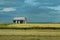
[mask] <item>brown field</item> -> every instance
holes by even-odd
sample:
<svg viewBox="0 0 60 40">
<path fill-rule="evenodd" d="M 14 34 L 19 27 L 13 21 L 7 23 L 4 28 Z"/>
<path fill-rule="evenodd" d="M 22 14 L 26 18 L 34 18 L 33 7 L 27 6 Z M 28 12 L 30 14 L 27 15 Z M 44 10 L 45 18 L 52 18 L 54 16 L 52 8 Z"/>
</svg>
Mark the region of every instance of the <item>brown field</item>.
<svg viewBox="0 0 60 40">
<path fill-rule="evenodd" d="M 56 37 L 52 36 L 31 36 L 23 35 L 25 36 L 15 35 L 9 35 L 11 36 L 7 35 L 2 35 L 1 37 L 0 35 L 0 40 L 60 40 L 60 36 L 54 36 Z"/>
<path fill-rule="evenodd" d="M 40 35 L 45 36 L 60 36 L 60 30 L 47 29 L 32 29 L 24 30 L 20 29 L 22 30 L 18 29 L 0 29 L 0 35 L 38 35 L 42 36 Z"/>
<path fill-rule="evenodd" d="M 0 29 L 0 40 L 60 40 L 60 30 L 55 30 L 49 29 L 51 30 L 47 29 L 41 29 L 35 30 L 37 29 L 33 30 L 35 29 L 25 30 L 21 30 L 17 29 L 19 30 L 13 29 Z"/>
<path fill-rule="evenodd" d="M 0 24 L 0 35 L 0 40 L 60 40 L 60 29 L 54 30 L 56 29 L 26 29 L 28 30 L 22 29 L 1 29 L 2 28 L 26 28 L 37 27 L 35 28 L 39 27 L 37 28 L 42 27 L 53 27 L 60 28 L 60 24 Z"/>
</svg>

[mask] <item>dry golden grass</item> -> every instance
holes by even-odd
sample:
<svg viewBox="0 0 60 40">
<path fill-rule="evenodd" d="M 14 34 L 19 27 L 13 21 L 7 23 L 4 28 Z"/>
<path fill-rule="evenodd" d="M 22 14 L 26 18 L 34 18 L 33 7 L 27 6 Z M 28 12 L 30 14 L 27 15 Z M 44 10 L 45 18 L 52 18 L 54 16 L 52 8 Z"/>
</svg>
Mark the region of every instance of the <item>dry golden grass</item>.
<svg viewBox="0 0 60 40">
<path fill-rule="evenodd" d="M 44 27 L 60 27 L 60 24 L 12 24 L 7 26 L 11 26 L 22 27 L 34 27 L 32 26 L 37 27 L 35 26 Z"/>
<path fill-rule="evenodd" d="M 0 24 L 0 29 L 1 27 L 6 28 L 27 28 L 38 27 L 51 27 L 60 28 L 60 24 Z"/>
<path fill-rule="evenodd" d="M 17 27 L 60 27 L 60 24 L 12 24 L 7 26 L 11 26 L 10 27 L 12 26 Z"/>
</svg>

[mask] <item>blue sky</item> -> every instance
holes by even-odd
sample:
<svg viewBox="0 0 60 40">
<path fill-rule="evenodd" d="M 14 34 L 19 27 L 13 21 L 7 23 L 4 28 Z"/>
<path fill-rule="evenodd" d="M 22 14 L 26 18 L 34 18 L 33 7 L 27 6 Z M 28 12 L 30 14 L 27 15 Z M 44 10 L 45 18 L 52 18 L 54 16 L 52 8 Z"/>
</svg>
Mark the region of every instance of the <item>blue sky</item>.
<svg viewBox="0 0 60 40">
<path fill-rule="evenodd" d="M 30 22 L 60 22 L 60 0 L 0 0 L 0 23 L 11 23 L 14 17 L 21 17 L 22 16 L 27 17 L 27 21 Z"/>
</svg>

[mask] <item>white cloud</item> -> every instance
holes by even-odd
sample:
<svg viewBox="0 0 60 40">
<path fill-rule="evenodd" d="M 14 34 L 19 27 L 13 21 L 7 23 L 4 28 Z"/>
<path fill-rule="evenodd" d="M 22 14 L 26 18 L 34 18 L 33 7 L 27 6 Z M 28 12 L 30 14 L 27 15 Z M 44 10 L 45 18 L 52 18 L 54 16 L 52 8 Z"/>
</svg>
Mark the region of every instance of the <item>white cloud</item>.
<svg viewBox="0 0 60 40">
<path fill-rule="evenodd" d="M 16 11 L 16 8 L 10 7 L 8 8 L 4 8 L 0 11 L 7 12 Z"/>
<path fill-rule="evenodd" d="M 60 10 L 60 4 L 59 6 L 51 7 L 47 7 L 55 10 Z"/>
<path fill-rule="evenodd" d="M 56 16 L 58 17 L 59 16 L 60 18 L 60 4 L 59 6 L 51 7 L 46 7 L 54 10 L 56 11 L 52 11 L 49 13 L 52 13 Z"/>
</svg>

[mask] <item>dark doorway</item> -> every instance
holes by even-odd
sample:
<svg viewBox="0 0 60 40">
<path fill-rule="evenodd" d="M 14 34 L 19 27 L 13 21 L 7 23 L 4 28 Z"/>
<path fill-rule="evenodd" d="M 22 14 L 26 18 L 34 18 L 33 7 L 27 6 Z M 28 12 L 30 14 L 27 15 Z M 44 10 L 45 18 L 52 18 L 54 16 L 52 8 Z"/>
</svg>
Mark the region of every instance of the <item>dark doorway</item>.
<svg viewBox="0 0 60 40">
<path fill-rule="evenodd" d="M 13 23 L 16 23 L 16 20 L 13 20 Z"/>
<path fill-rule="evenodd" d="M 22 20 L 20 20 L 20 23 L 24 23 L 24 21 Z"/>
</svg>

